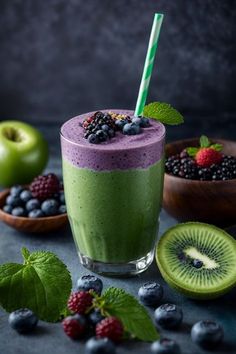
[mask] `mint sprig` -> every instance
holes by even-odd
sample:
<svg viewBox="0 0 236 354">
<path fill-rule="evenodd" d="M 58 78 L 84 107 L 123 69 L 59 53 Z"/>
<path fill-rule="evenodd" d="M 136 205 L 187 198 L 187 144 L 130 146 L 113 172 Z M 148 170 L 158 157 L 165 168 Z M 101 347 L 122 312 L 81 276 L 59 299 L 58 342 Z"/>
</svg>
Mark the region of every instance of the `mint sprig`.
<svg viewBox="0 0 236 354">
<path fill-rule="evenodd" d="M 157 120 L 164 124 L 173 125 L 178 125 L 183 123 L 184 119 L 182 115 L 175 109 L 169 104 L 161 102 L 154 102 L 145 106 L 143 112 L 143 116 L 150 118 L 156 119 Z"/>
<path fill-rule="evenodd" d="M 0 266 L 0 304 L 6 311 L 10 312 L 23 307 L 29 308 L 36 313 L 41 320 L 52 322 L 59 320 L 60 316 L 64 313 L 69 295 L 71 291 L 72 283 L 70 274 L 65 265 L 54 253 L 42 251 L 31 253 L 25 248 L 22 248 L 22 255 L 24 259 L 24 264 L 10 263 L 4 264 Z"/>
<path fill-rule="evenodd" d="M 144 341 L 154 341 L 158 339 L 159 335 L 148 313 L 144 307 L 138 302 L 136 298 L 131 295 L 127 293 L 122 289 L 113 287 L 109 287 L 101 297 L 97 298 L 97 302 L 96 304 L 106 316 L 114 316 L 118 318 L 122 323 L 126 332 L 128 332 L 131 336 Z"/>
</svg>

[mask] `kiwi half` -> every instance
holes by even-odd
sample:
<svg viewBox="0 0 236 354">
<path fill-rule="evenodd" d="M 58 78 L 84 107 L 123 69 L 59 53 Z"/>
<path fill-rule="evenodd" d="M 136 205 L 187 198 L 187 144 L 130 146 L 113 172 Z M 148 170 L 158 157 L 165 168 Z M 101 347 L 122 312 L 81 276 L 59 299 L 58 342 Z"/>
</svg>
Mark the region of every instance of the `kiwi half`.
<svg viewBox="0 0 236 354">
<path fill-rule="evenodd" d="M 214 226 L 203 223 L 191 222 L 187 222 L 173 227 L 166 231 L 158 243 L 156 251 L 156 260 L 160 271 L 163 277 L 169 285 L 190 298 L 201 299 L 205 299 L 216 298 L 227 292 L 236 285 L 236 240 L 223 230 Z"/>
</svg>

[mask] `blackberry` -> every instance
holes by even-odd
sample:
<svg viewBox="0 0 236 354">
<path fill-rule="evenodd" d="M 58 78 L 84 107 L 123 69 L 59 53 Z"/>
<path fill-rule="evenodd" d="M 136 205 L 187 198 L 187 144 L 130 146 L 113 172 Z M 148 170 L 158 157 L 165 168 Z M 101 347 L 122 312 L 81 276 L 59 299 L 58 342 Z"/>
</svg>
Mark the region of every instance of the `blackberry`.
<svg viewBox="0 0 236 354">
<path fill-rule="evenodd" d="M 43 176 L 39 176 L 34 179 L 30 186 L 30 190 L 32 194 L 33 197 L 36 198 L 41 201 L 45 200 L 54 196 L 54 194 L 59 193 L 60 189 L 60 182 L 58 178 L 55 174 L 51 173 Z"/>
</svg>

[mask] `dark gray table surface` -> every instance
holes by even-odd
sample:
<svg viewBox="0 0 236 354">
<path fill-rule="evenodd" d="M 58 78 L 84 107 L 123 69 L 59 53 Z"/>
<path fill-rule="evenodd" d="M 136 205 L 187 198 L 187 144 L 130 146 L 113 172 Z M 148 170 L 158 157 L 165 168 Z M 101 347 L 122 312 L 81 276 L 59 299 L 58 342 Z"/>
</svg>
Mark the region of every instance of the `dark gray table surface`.
<svg viewBox="0 0 236 354">
<path fill-rule="evenodd" d="M 180 345 L 183 354 L 203 354 L 207 352 L 198 348 L 195 344 L 191 342 L 190 333 L 191 326 L 197 321 L 203 319 L 214 319 L 223 325 L 225 332 L 225 339 L 223 344 L 214 351 L 219 354 L 236 353 L 236 289 L 219 299 L 205 302 L 194 301 L 186 298 L 169 288 L 162 278 L 154 261 L 150 268 L 142 274 L 133 278 L 119 279 L 101 277 L 105 287 L 112 286 L 121 287 L 136 296 L 138 289 L 143 282 L 150 281 L 156 281 L 161 283 L 164 287 L 164 297 L 163 302 L 172 302 L 181 306 L 184 313 L 184 318 L 183 325 L 176 331 L 159 330 L 162 335 L 175 339 Z M 88 273 L 79 263 L 69 226 L 65 229 L 51 234 L 43 235 L 33 235 L 20 233 L 10 228 L 2 223 L 0 223 L 0 263 L 11 262 L 22 262 L 20 251 L 21 247 L 26 246 L 30 251 L 39 250 L 49 250 L 55 252 L 67 265 L 72 275 L 74 285 L 77 278 L 82 275 Z M 55 324 L 40 322 L 36 331 L 28 335 L 18 335 L 9 327 L 7 321 L 9 315 L 0 309 L 0 354 L 46 354 L 55 352 L 58 354 L 73 354 L 84 353 L 84 342 L 71 340 L 65 336 L 59 323 Z M 131 352 L 137 354 L 146 354 L 150 353 L 150 344 L 136 341 L 131 342 L 125 342 L 118 347 L 117 354 L 123 354 Z M 163 211 L 161 214 L 160 235 L 168 228 L 177 223 Z M 60 162 L 59 158 L 52 158 L 49 164 L 48 171 L 60 172 Z M 231 233 L 236 234 L 236 229 L 230 229 Z M 153 316 L 153 310 L 149 311 Z"/>
</svg>

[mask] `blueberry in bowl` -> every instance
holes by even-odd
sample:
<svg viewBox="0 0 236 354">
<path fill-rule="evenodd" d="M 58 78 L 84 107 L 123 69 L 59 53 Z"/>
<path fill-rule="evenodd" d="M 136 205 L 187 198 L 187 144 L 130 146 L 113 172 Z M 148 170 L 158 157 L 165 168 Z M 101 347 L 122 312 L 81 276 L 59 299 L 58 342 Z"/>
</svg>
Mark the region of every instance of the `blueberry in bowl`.
<svg viewBox="0 0 236 354">
<path fill-rule="evenodd" d="M 55 174 L 50 173 L 48 175 L 36 177 L 30 185 L 22 186 L 14 186 L 9 189 L 3 190 L 0 194 L 0 220 L 19 231 L 33 233 L 46 233 L 61 228 L 66 225 L 68 219 L 67 218 L 64 191 L 59 179 Z"/>
</svg>

